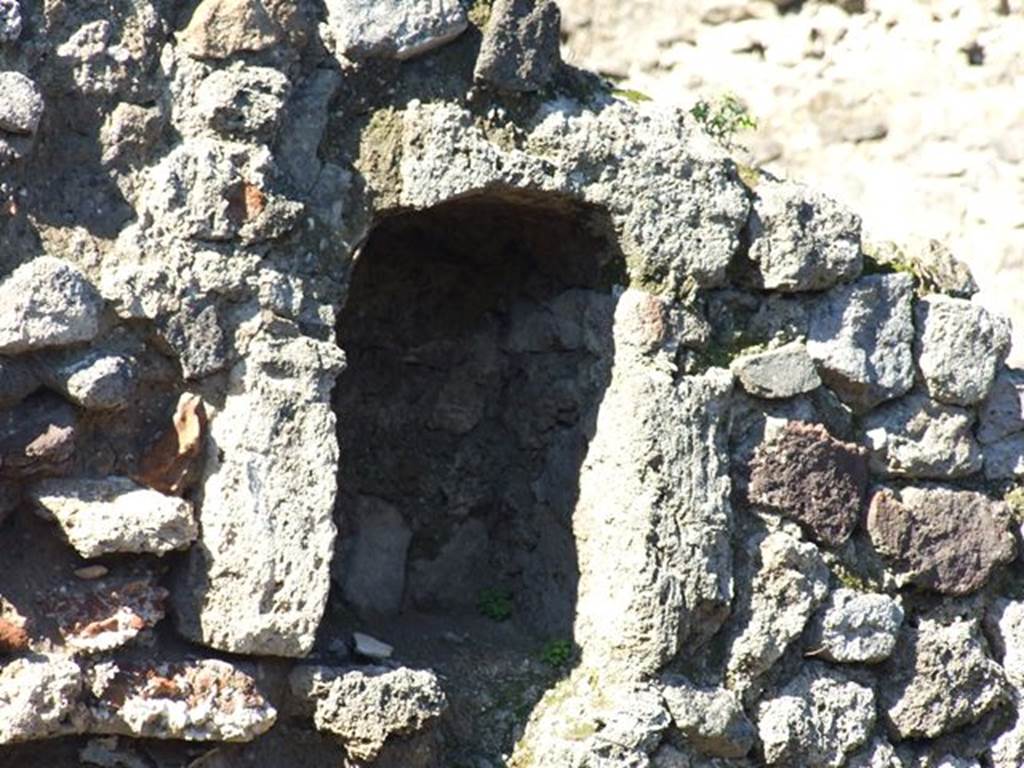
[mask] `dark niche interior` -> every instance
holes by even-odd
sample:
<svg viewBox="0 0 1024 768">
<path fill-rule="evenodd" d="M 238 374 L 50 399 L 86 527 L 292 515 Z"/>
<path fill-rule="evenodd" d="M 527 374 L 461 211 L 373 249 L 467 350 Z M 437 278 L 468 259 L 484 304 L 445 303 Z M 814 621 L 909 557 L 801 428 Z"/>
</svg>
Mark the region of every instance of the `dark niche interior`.
<svg viewBox="0 0 1024 768">
<path fill-rule="evenodd" d="M 554 639 L 571 646 L 578 574 L 572 519 L 581 468 L 611 367 L 612 283 L 622 266 L 606 216 L 557 197 L 480 195 L 386 219 L 377 226 L 357 256 L 345 305 L 338 320 L 338 340 L 348 359 L 334 395 L 340 450 L 337 552 L 329 624 L 339 633 L 360 629 L 392 645 L 403 662 L 434 667 L 457 687 L 470 679 L 502 685 L 513 667 L 539 654 Z M 531 702 L 518 701 L 515 706 L 528 712 Z M 481 693 L 465 691 L 470 702 Z"/>
</svg>

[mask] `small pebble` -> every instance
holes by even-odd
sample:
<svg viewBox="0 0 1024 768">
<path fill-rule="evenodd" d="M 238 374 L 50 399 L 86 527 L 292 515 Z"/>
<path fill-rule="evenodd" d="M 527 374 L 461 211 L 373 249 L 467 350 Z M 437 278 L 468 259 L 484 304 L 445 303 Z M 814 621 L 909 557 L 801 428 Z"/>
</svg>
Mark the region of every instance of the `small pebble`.
<svg viewBox="0 0 1024 768">
<path fill-rule="evenodd" d="M 370 659 L 387 659 L 391 657 L 393 651 L 393 647 L 368 635 L 357 632 L 353 634 L 353 639 L 355 646 L 355 652 L 360 655 Z"/>
<path fill-rule="evenodd" d="M 107 567 L 99 564 L 95 564 L 76 569 L 74 572 L 75 576 L 83 580 L 94 580 L 102 577 L 108 574 L 109 570 Z"/>
</svg>

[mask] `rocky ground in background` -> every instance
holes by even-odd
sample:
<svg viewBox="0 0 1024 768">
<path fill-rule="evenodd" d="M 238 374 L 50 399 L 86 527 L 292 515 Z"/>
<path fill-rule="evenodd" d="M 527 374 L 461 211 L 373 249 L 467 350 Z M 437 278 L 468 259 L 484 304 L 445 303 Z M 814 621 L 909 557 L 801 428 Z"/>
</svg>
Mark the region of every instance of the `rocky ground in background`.
<svg viewBox="0 0 1024 768">
<path fill-rule="evenodd" d="M 734 92 L 759 120 L 759 130 L 738 142 L 749 149 L 750 161 L 777 174 L 802 179 L 843 202 L 863 216 L 867 234 L 920 250 L 932 239 L 943 243 L 970 266 L 981 287 L 980 300 L 994 311 L 1012 317 L 1018 329 L 1024 329 L 1024 108 L 1020 95 L 1024 90 L 1024 5 L 1017 0 L 846 0 L 842 2 L 781 0 L 563 0 L 562 5 L 568 60 L 608 75 L 655 100 L 689 108 L 697 100 Z M 1018 330 L 1012 361 L 1024 362 L 1024 330 Z"/>
<path fill-rule="evenodd" d="M 199 0 L 0 3 L 0 767 L 199 768 L 753 768 L 1018 768 L 1024 761 L 1024 562 L 1024 373 L 1009 366 L 1011 324 L 975 302 L 972 274 L 941 247 L 903 251 L 864 245 L 860 217 L 822 193 L 737 162 L 683 109 L 647 104 L 560 60 L 559 10 L 549 2 Z"/>
</svg>

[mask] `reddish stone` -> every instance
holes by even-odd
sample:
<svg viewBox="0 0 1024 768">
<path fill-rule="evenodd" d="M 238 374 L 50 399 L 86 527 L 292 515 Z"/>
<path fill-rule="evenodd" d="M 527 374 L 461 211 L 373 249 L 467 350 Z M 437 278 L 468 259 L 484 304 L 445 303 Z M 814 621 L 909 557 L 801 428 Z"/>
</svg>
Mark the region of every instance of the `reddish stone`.
<svg viewBox="0 0 1024 768">
<path fill-rule="evenodd" d="M 185 393 L 179 399 L 170 429 L 161 436 L 141 460 L 139 470 L 133 479 L 142 484 L 164 493 L 182 495 L 198 477 L 199 462 L 207 420 L 202 400 L 197 394 Z"/>
<path fill-rule="evenodd" d="M 28 635 L 23 627 L 17 625 L 10 621 L 0 618 L 0 653 L 16 653 L 26 649 L 29 643 Z"/>
<path fill-rule="evenodd" d="M 151 576 L 127 580 L 107 580 L 65 589 L 50 597 L 47 606 L 57 623 L 59 631 L 69 649 L 85 653 L 107 651 L 130 642 L 143 630 L 152 627 L 165 616 L 164 604 L 169 592 L 155 584 Z"/>
<path fill-rule="evenodd" d="M 872 497 L 867 522 L 868 532 L 876 549 L 890 560 L 895 568 L 915 584 L 947 595 L 966 595 L 980 588 L 999 564 L 1011 561 L 1016 555 L 1016 544 L 1012 529 L 1012 517 L 1006 504 L 992 500 L 980 493 L 933 486 L 898 490 L 883 488 Z"/>
<path fill-rule="evenodd" d="M 837 440 L 821 425 L 790 421 L 779 435 L 759 448 L 751 464 L 751 476 L 748 495 L 751 502 L 764 506 L 803 525 L 817 542 L 830 547 L 839 546 L 850 537 L 861 515 L 869 477 L 867 452 L 859 446 Z"/>
</svg>

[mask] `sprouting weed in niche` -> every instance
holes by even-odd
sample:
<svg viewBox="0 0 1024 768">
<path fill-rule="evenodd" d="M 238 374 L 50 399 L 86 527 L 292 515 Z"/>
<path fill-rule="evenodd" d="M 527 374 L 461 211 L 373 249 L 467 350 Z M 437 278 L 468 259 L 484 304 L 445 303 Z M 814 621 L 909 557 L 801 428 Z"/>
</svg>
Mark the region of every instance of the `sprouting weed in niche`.
<svg viewBox="0 0 1024 768">
<path fill-rule="evenodd" d="M 541 650 L 540 655 L 540 660 L 552 667 L 561 668 L 568 666 L 575 656 L 575 647 L 571 640 L 564 639 L 556 639 L 548 641 Z"/>
<path fill-rule="evenodd" d="M 504 621 L 510 618 L 513 612 L 512 594 L 504 590 L 493 588 L 489 588 L 481 591 L 478 597 L 477 607 L 481 615 L 494 621 Z"/>
</svg>

